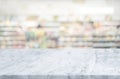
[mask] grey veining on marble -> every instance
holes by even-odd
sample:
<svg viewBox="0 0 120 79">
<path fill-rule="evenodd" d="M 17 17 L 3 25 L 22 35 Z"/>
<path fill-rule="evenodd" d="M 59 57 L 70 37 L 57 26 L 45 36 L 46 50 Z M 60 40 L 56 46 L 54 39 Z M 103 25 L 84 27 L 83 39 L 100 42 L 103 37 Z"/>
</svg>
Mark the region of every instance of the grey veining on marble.
<svg viewBox="0 0 120 79">
<path fill-rule="evenodd" d="M 68 48 L 64 49 L 0 49 L 0 75 L 120 75 L 120 49 L 71 49 Z"/>
</svg>

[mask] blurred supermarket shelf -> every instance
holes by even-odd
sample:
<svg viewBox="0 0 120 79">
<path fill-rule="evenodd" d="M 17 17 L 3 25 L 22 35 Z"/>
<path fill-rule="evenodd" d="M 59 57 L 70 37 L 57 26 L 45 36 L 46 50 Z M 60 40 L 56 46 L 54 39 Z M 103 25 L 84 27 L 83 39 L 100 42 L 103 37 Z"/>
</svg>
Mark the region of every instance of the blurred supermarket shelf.
<svg viewBox="0 0 120 79">
<path fill-rule="evenodd" d="M 48 23 L 48 27 L 46 24 L 44 27 L 45 31 L 49 33 L 49 32 L 53 34 L 51 34 L 47 36 L 46 35 L 47 39 L 45 42 L 47 42 L 47 40 L 51 40 L 53 39 L 55 44 L 56 45 L 52 46 L 54 48 L 69 47 L 76 47 L 95 48 L 111 48 L 120 47 L 119 43 L 120 41 L 119 27 L 120 23 L 119 21 L 112 21 L 108 22 L 104 22 L 96 23 L 97 25 L 98 26 L 102 28 L 95 29 L 90 29 L 91 25 L 90 27 L 91 22 L 84 22 L 81 28 L 81 23 L 77 28 L 78 31 L 76 31 L 76 29 L 71 26 L 67 25 L 69 26 L 64 25 L 60 26 L 60 22 L 58 26 L 56 22 L 55 27 L 54 25 L 54 23 L 45 22 Z M 0 47 L 3 48 L 14 48 L 19 46 L 23 48 L 26 48 L 27 43 L 25 35 L 25 29 L 17 25 L 17 24 L 13 26 L 9 21 L 9 25 L 7 25 L 3 22 L 0 26 L 0 42 L 1 40 Z M 33 40 L 31 45 L 34 45 L 34 42 L 38 42 Z M 51 47 L 50 44 L 48 47 L 47 44 L 45 48 L 47 48 Z M 89 29 L 88 28 L 91 30 L 89 30 L 86 31 L 85 29 Z M 63 31 L 61 33 L 61 27 Z M 92 23 L 94 25 L 95 22 Z M 33 30 L 35 28 L 34 26 Z M 34 48 L 34 46 L 31 47 Z M 54 26 L 54 27 L 50 27 L 53 26 Z M 78 22 L 80 23 L 82 22 Z M 83 30 L 81 30 L 82 28 Z M 69 25 L 69 22 L 68 23 Z M 84 24 L 85 23 L 85 26 Z M 117 27 L 114 27 L 115 26 Z M 71 29 L 73 30 L 70 30 Z M 34 32 L 35 34 L 35 31 Z M 83 32 L 80 32 L 81 31 Z M 21 43 L 23 44 L 20 44 Z"/>
</svg>

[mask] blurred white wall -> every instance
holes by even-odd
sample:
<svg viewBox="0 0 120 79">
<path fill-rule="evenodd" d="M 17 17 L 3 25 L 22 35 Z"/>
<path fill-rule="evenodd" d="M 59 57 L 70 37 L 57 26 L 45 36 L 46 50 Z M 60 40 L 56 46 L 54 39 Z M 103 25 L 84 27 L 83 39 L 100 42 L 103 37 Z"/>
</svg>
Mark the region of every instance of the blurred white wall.
<svg viewBox="0 0 120 79">
<path fill-rule="evenodd" d="M 49 11 L 48 10 L 54 11 L 50 9 L 57 7 L 63 9 L 65 9 L 65 7 L 70 6 L 72 7 L 73 4 L 73 6 L 75 5 L 91 7 L 112 7 L 114 8 L 114 12 L 113 15 L 116 20 L 120 20 L 120 0 L 81 0 L 83 1 L 76 0 L 79 2 L 75 2 L 74 0 L 74 2 L 71 0 L 58 0 L 60 1 L 56 0 L 0 0 L 0 15 L 36 15 L 45 14 Z M 51 7 L 51 5 L 53 6 L 55 7 Z M 71 11 L 72 13 L 72 10 Z"/>
</svg>

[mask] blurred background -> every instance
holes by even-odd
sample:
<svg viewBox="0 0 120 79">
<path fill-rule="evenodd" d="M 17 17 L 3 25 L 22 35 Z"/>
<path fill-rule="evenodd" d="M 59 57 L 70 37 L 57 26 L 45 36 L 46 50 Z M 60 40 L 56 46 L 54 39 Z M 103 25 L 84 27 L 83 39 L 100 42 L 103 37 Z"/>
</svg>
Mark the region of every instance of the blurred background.
<svg viewBox="0 0 120 79">
<path fill-rule="evenodd" d="M 120 46 L 120 0 L 0 0 L 0 48 L 63 48 L 67 47 L 76 48 L 119 48 Z"/>
</svg>

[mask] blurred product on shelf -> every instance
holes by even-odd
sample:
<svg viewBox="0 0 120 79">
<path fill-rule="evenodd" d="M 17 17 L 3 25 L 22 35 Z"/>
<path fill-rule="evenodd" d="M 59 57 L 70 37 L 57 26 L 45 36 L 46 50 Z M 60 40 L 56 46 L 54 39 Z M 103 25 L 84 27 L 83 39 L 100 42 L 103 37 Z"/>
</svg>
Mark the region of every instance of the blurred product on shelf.
<svg viewBox="0 0 120 79">
<path fill-rule="evenodd" d="M 112 21 L 112 16 L 111 15 L 107 15 L 105 19 L 107 21 Z"/>
<path fill-rule="evenodd" d="M 45 32 L 44 28 L 40 25 L 39 24 L 36 30 L 36 35 L 38 40 L 40 37 L 42 38 L 44 35 L 45 37 Z"/>
<path fill-rule="evenodd" d="M 83 20 L 80 20 L 77 16 L 76 19 L 74 15 L 70 16 L 56 16 L 58 15 L 52 17 L 54 18 L 50 20 L 50 18 L 48 21 L 48 18 L 44 19 L 39 19 L 39 16 L 35 16 L 25 17 L 28 19 L 22 20 L 18 20 L 20 19 L 16 17 L 16 19 L 14 16 L 14 21 L 12 18 L 12 20 L 7 17 L 6 21 L 5 19 L 4 19 L 0 21 L 0 48 L 61 48 L 65 47 L 90 48 L 109 48 L 120 47 L 120 34 L 119 30 L 120 26 L 120 21 L 114 21 L 110 15 L 105 16 L 105 19 L 101 21 L 102 20 L 93 20 L 91 16 L 84 16 Z"/>
<path fill-rule="evenodd" d="M 35 32 L 34 32 L 32 27 L 28 27 L 30 28 L 27 28 L 26 32 L 25 33 L 27 42 L 28 41 L 30 41 L 35 39 Z"/>
</svg>

